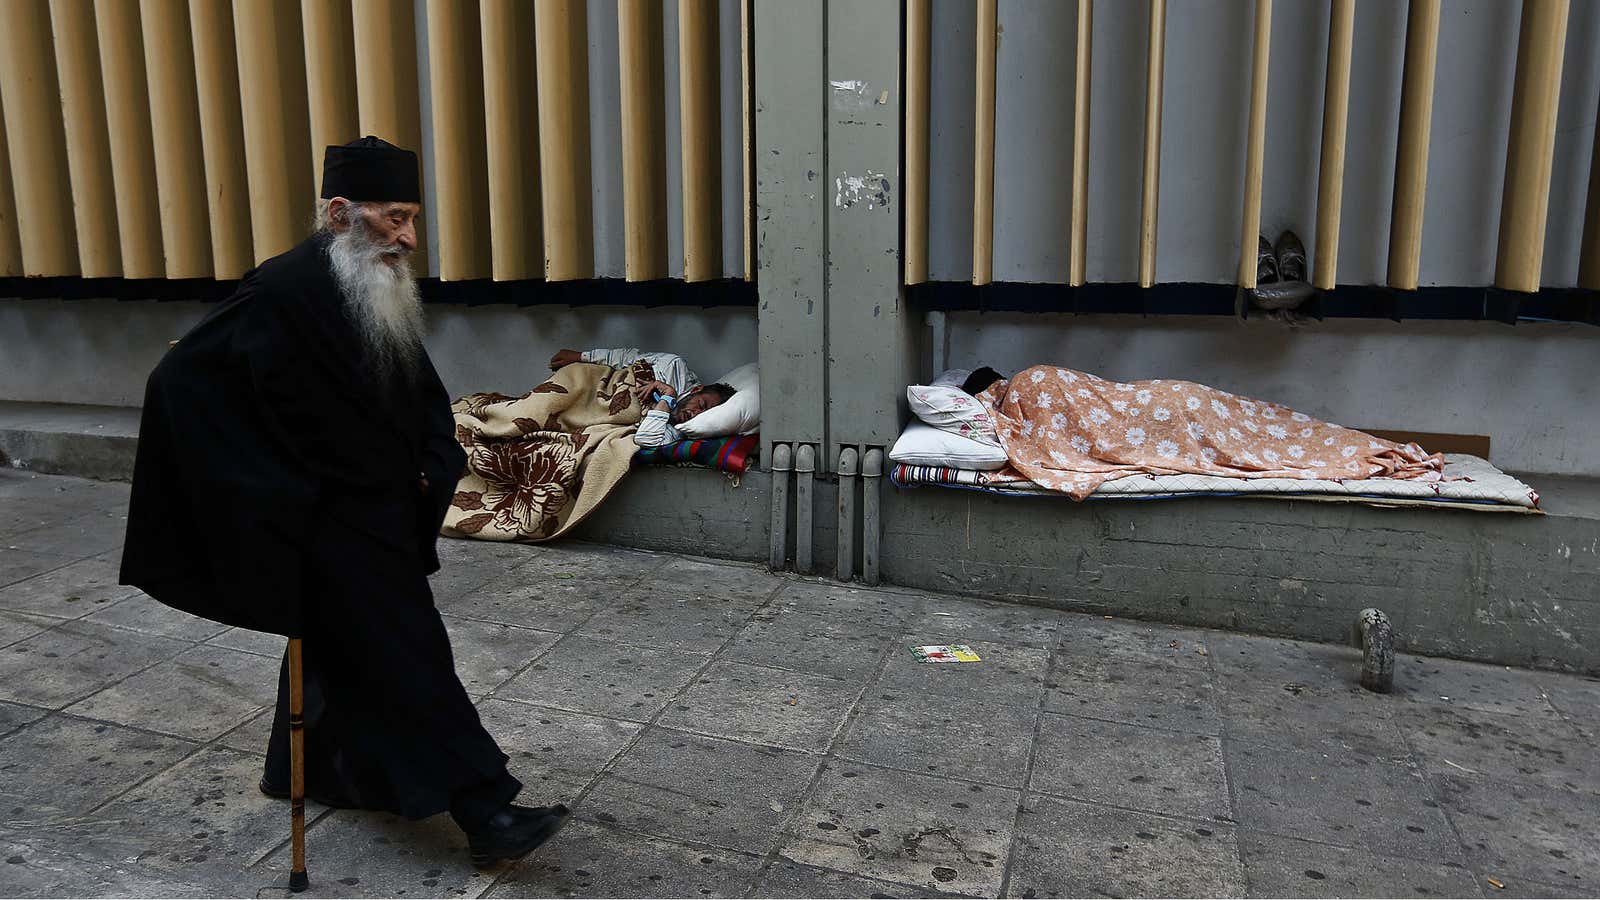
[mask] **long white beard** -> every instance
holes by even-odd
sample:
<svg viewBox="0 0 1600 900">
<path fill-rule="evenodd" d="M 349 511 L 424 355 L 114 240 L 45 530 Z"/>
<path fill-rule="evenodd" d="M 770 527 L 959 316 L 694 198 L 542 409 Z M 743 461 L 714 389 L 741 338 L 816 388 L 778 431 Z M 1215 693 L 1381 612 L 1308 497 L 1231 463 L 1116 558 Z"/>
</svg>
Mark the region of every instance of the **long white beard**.
<svg viewBox="0 0 1600 900">
<path fill-rule="evenodd" d="M 363 224 L 359 220 L 332 238 L 328 252 L 333 273 L 345 302 L 345 307 L 361 339 L 367 360 L 385 380 L 398 373 L 410 377 L 421 355 L 426 323 L 417 286 L 408 264 L 392 265 L 384 259 L 384 249 L 370 239 Z"/>
</svg>

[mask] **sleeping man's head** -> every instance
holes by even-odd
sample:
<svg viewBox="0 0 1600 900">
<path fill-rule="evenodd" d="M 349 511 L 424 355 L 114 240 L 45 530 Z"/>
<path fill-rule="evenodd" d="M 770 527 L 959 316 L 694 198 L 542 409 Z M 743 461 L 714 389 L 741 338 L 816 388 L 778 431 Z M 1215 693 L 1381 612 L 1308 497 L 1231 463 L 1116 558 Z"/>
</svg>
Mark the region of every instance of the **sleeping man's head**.
<svg viewBox="0 0 1600 900">
<path fill-rule="evenodd" d="M 669 422 L 675 426 L 680 425 L 699 414 L 725 402 L 732 397 L 735 392 L 734 388 L 724 383 L 716 383 L 697 387 L 684 394 L 669 414 Z"/>
</svg>

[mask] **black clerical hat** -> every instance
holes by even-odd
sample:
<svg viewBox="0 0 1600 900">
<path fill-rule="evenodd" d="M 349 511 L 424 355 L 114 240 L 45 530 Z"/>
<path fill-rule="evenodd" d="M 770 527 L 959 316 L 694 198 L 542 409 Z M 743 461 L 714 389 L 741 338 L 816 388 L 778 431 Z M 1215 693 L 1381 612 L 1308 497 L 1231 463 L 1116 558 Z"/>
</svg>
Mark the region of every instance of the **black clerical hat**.
<svg viewBox="0 0 1600 900">
<path fill-rule="evenodd" d="M 343 197 L 353 201 L 422 202 L 417 154 L 370 135 L 341 146 L 326 146 L 321 198 Z"/>
</svg>

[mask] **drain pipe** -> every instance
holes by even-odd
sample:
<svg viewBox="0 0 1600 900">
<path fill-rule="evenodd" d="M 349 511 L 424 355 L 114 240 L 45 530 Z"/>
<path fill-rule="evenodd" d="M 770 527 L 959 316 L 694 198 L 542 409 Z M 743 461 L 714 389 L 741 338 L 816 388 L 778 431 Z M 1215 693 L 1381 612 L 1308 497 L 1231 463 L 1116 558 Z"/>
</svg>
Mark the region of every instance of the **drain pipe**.
<svg viewBox="0 0 1600 900">
<path fill-rule="evenodd" d="M 772 498 L 769 561 L 769 570 L 776 572 L 784 570 L 787 557 L 787 530 L 790 500 L 790 486 L 793 480 L 793 454 L 791 445 L 784 443 L 774 443 L 772 452 L 773 492 Z"/>
<path fill-rule="evenodd" d="M 795 494 L 796 508 L 796 551 L 795 570 L 801 574 L 812 574 L 813 495 L 816 467 L 816 447 L 809 444 L 801 444 L 795 454 L 796 489 Z"/>
<path fill-rule="evenodd" d="M 841 450 L 838 463 L 838 523 L 837 546 L 837 580 L 848 581 L 852 580 L 855 555 L 856 488 L 858 473 L 858 450 L 853 447 L 846 447 Z"/>
<path fill-rule="evenodd" d="M 883 449 L 874 447 L 867 450 L 863 460 L 862 473 L 863 507 L 862 518 L 863 529 L 862 552 L 863 565 L 862 579 L 869 587 L 880 584 L 879 557 L 881 530 L 881 497 L 880 493 L 884 464 Z"/>
</svg>

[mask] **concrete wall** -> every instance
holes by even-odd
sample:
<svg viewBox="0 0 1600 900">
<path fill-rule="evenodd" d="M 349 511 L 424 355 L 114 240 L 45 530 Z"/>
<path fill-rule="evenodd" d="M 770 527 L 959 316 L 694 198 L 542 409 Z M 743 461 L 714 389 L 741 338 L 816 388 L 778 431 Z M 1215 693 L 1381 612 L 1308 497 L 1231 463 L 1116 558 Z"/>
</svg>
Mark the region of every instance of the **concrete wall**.
<svg viewBox="0 0 1600 900">
<path fill-rule="evenodd" d="M 1600 356 L 1600 332 L 1588 325 L 1408 321 L 1328 320 L 1294 330 L 1260 319 L 1245 323 L 1210 317 L 1071 316 L 961 313 L 948 316 L 950 366 L 990 365 L 1007 374 L 1034 364 L 1057 364 L 1121 380 L 1171 378 L 1197 381 L 1258 398 L 1280 402 L 1317 417 L 1355 427 L 1490 435 L 1494 463 L 1517 472 L 1600 475 L 1600 420 L 1593 415 Z"/>
<path fill-rule="evenodd" d="M 549 357 L 558 349 L 628 346 L 679 351 L 700 376 L 711 379 L 756 358 L 756 317 L 753 309 L 726 309 L 535 306 L 531 307 L 430 305 L 430 353 L 452 395 L 484 390 L 527 390 L 545 379 Z M 210 308 L 208 304 L 98 301 L 0 300 L 0 400 L 140 406 L 146 377 L 172 340 L 178 338 Z"/>
<path fill-rule="evenodd" d="M 1159 281 L 1232 282 L 1237 266 L 1254 3 L 1248 0 L 1170 3 L 1168 11 L 1158 246 Z M 1422 285 L 1480 285 L 1492 281 L 1521 5 L 1504 0 L 1445 0 L 1441 24 L 1421 265 Z M 1066 278 L 1076 4 L 1042 0 L 1000 0 L 996 123 L 995 280 L 1055 282 Z M 1088 258 L 1089 281 L 1124 282 L 1136 280 L 1147 3 L 1121 2 L 1095 6 Z M 1357 4 L 1339 282 L 1376 284 L 1385 278 L 1406 11 L 1403 3 Z M 1266 165 L 1261 222 L 1270 239 L 1290 227 L 1312 248 L 1330 0 L 1299 0 L 1273 5 Z M 967 0 L 935 0 L 931 124 L 930 276 L 935 280 L 965 280 L 971 276 L 973 5 Z M 1600 3 L 1575 3 L 1572 8 L 1563 77 L 1544 269 L 1546 285 L 1574 285 L 1600 83 Z"/>
</svg>

